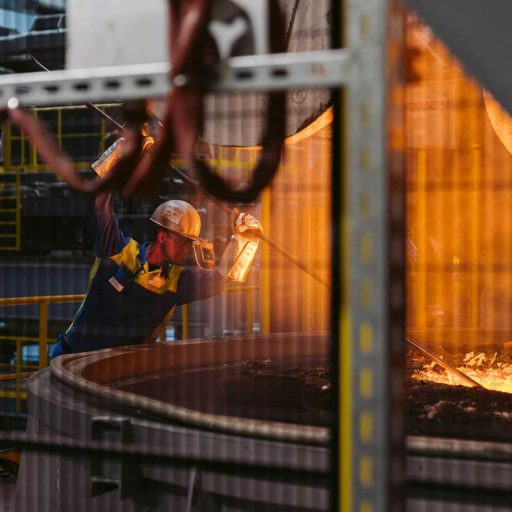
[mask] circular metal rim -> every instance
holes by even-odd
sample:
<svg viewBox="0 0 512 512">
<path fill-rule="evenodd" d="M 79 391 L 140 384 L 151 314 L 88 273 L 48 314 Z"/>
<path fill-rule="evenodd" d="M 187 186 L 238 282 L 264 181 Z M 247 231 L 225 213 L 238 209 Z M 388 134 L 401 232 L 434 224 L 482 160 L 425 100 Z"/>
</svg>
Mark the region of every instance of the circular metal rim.
<svg viewBox="0 0 512 512">
<path fill-rule="evenodd" d="M 93 382 L 82 375 L 84 369 L 113 357 L 123 357 L 145 349 L 149 350 L 161 344 L 147 344 L 141 345 L 120 347 L 84 353 L 63 355 L 51 361 L 50 366 L 52 374 L 61 381 L 72 387 L 120 405 L 149 412 L 167 419 L 201 428 L 248 436 L 255 436 L 274 440 L 323 445 L 329 443 L 331 436 L 330 428 L 271 421 L 267 421 L 233 416 L 217 415 L 167 403 Z M 168 347 L 190 345 L 201 343 L 218 344 L 229 340 L 213 341 L 209 339 L 198 339 L 166 344 Z M 294 333 L 295 337 L 307 336 L 311 334 Z M 251 337 L 244 337 L 244 342 L 248 342 Z"/>
</svg>

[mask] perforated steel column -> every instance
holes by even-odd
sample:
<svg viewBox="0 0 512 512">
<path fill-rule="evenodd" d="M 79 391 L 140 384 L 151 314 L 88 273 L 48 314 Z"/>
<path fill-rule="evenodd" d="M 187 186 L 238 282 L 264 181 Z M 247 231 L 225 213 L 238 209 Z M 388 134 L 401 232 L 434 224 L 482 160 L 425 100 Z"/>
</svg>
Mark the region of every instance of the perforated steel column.
<svg viewBox="0 0 512 512">
<path fill-rule="evenodd" d="M 403 268 L 402 235 L 396 223 L 403 225 L 403 197 L 400 191 L 401 176 L 389 176 L 387 142 L 387 110 L 386 63 L 389 4 L 386 0 L 350 0 L 345 3 L 344 20 L 344 43 L 355 55 L 349 84 L 343 94 L 340 157 L 342 177 L 339 181 L 341 190 L 337 197 L 340 202 L 340 253 L 341 275 L 339 321 L 340 414 L 339 437 L 340 464 L 339 469 L 340 483 L 339 502 L 341 511 L 375 512 L 400 509 L 401 505 L 392 492 L 395 479 L 391 469 L 394 455 L 391 451 L 393 444 L 390 423 L 390 413 L 394 393 L 400 393 L 401 369 L 390 364 L 397 359 L 393 355 L 403 342 L 403 278 L 392 268 Z"/>
</svg>

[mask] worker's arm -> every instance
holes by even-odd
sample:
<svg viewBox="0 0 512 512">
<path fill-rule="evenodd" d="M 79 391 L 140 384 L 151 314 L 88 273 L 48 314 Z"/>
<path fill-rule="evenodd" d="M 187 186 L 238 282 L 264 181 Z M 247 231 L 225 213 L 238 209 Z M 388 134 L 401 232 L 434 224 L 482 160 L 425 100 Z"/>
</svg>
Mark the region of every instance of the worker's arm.
<svg viewBox="0 0 512 512">
<path fill-rule="evenodd" d="M 93 201 L 92 216 L 92 224 L 95 241 L 96 253 L 97 257 L 104 257 L 116 254 L 129 242 L 130 238 L 123 235 L 119 228 L 117 219 L 114 212 L 113 203 L 113 196 L 111 190 L 105 190 L 96 193 Z M 91 164 L 91 168 L 96 174 L 102 178 L 108 176 L 119 162 L 122 156 L 122 144 L 124 139 L 120 138 L 102 153 L 98 159 Z"/>
<path fill-rule="evenodd" d="M 178 284 L 178 305 L 210 297 L 223 292 L 227 284 L 227 280 L 238 282 L 245 282 L 255 257 L 259 243 L 258 234 L 263 232 L 260 222 L 250 214 L 244 213 L 239 213 L 237 209 L 233 209 L 233 234 L 228 245 L 223 254 L 217 268 L 211 272 L 207 272 L 196 269 L 185 269 L 181 272 Z"/>
<path fill-rule="evenodd" d="M 113 194 L 109 191 L 103 191 L 96 194 L 93 202 L 92 215 L 92 224 L 95 241 L 96 255 L 99 257 L 106 257 L 120 252 L 125 245 L 129 242 L 130 238 L 125 236 L 119 228 L 117 218 L 114 212 L 113 203 Z"/>
<path fill-rule="evenodd" d="M 177 304 L 180 305 L 195 301 L 204 299 L 224 292 L 226 287 L 226 279 L 216 270 L 210 271 L 206 271 L 195 268 L 185 268 L 180 274 L 177 290 L 178 300 Z"/>
</svg>

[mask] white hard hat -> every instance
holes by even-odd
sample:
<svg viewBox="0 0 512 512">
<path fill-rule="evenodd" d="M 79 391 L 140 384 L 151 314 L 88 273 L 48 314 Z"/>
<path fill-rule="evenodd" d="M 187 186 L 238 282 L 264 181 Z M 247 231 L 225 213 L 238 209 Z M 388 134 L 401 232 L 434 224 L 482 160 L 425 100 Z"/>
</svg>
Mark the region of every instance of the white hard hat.
<svg viewBox="0 0 512 512">
<path fill-rule="evenodd" d="M 185 201 L 179 200 L 170 200 L 163 203 L 156 208 L 150 220 L 156 224 L 166 229 L 194 240 L 198 240 L 201 229 L 201 222 L 200 215 L 194 207 Z"/>
</svg>

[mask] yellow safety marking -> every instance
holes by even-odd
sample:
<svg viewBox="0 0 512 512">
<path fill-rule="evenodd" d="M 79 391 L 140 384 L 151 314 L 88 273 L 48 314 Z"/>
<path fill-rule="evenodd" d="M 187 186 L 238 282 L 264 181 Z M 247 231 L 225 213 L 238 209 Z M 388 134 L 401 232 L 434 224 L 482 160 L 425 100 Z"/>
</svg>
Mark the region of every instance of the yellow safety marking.
<svg viewBox="0 0 512 512">
<path fill-rule="evenodd" d="M 367 279 L 363 279 L 360 284 L 360 302 L 363 307 L 369 308 L 372 303 L 372 292 L 373 290 L 371 281 Z"/>
<path fill-rule="evenodd" d="M 374 482 L 373 473 L 374 466 L 372 457 L 367 455 L 360 458 L 359 467 L 359 477 L 361 486 L 368 488 L 372 486 Z"/>
<path fill-rule="evenodd" d="M 372 161 L 372 150 L 365 146 L 361 149 L 360 154 L 360 164 L 361 170 L 366 171 L 370 168 Z"/>
<path fill-rule="evenodd" d="M 359 508 L 360 512 L 373 512 L 374 508 L 372 503 L 367 501 L 364 501 L 360 503 L 360 507 Z"/>
<path fill-rule="evenodd" d="M 373 343 L 373 326 L 369 323 L 364 323 L 360 325 L 359 334 L 359 344 L 360 352 L 366 355 L 372 352 L 374 344 Z"/>
<path fill-rule="evenodd" d="M 360 105 L 360 123 L 362 128 L 368 129 L 371 125 L 372 118 L 371 114 L 371 110 L 367 101 L 362 101 Z"/>
<path fill-rule="evenodd" d="M 372 202 L 370 196 L 364 192 L 360 194 L 359 199 L 359 206 L 360 212 L 364 220 L 371 216 L 372 210 Z"/>
<path fill-rule="evenodd" d="M 373 259 L 373 238 L 369 235 L 365 235 L 360 239 L 360 243 L 359 247 L 360 251 L 360 260 L 365 263 L 370 263 Z"/>
<path fill-rule="evenodd" d="M 360 394 L 363 398 L 368 399 L 372 398 L 374 393 L 373 371 L 369 368 L 362 368 L 359 374 L 359 388 Z"/>
<path fill-rule="evenodd" d="M 350 286 L 349 254 L 350 250 L 350 218 L 346 198 L 341 197 L 342 212 L 339 219 L 334 219 L 335 222 L 339 220 L 341 226 L 340 235 L 340 258 L 338 262 L 340 270 L 340 286 L 341 292 L 339 318 L 339 360 L 338 364 L 340 385 L 339 400 L 339 455 L 338 462 L 340 483 L 339 488 L 339 511 L 344 512 L 353 512 L 353 482 L 354 478 L 353 461 L 353 434 L 352 430 L 353 406 L 353 401 L 352 334 L 350 298 L 349 294 Z M 339 171 L 344 182 L 341 191 L 345 193 L 348 185 L 348 163 L 346 159 L 341 159 Z M 347 131 L 347 120 L 345 116 L 342 121 L 341 134 L 339 142 L 342 148 L 348 148 Z M 341 90 L 341 111 L 347 111 L 347 94 L 345 90 Z"/>
<path fill-rule="evenodd" d="M 339 394 L 340 426 L 339 458 L 341 486 L 340 497 L 341 510 L 348 512 L 352 509 L 352 427 L 352 387 L 351 383 L 352 369 L 352 356 L 350 348 L 350 338 L 351 334 L 348 304 L 344 303 L 341 308 L 340 345 L 339 358 L 340 356 L 339 367 L 341 390 Z"/>
<path fill-rule="evenodd" d="M 374 427 L 373 414 L 368 411 L 363 411 L 360 416 L 359 421 L 360 440 L 364 443 L 371 443 L 373 440 L 373 433 Z"/>
<path fill-rule="evenodd" d="M 120 252 L 109 257 L 114 262 L 119 266 L 124 263 L 128 269 L 132 272 L 136 272 L 139 266 L 138 258 L 139 248 L 138 243 L 134 240 L 130 240 L 123 248 Z"/>
<path fill-rule="evenodd" d="M 371 28 L 371 19 L 369 15 L 368 14 L 364 14 L 360 16 L 360 33 L 362 37 L 362 39 L 367 40 L 371 38 L 372 31 Z"/>
<path fill-rule="evenodd" d="M 18 394 L 16 391 L 0 391 L 0 398 L 4 398 L 15 399 L 20 398 L 18 399 L 26 400 L 27 398 L 27 392 L 22 392 Z"/>
</svg>

